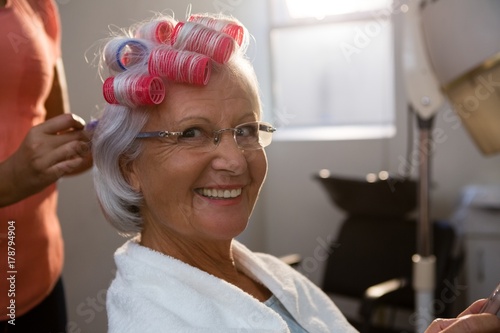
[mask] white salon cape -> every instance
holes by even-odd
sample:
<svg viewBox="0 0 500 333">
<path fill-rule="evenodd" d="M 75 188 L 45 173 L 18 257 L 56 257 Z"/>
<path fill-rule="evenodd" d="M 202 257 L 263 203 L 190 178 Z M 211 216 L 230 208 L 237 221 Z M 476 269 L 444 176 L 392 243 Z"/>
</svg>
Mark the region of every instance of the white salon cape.
<svg viewBox="0 0 500 333">
<path fill-rule="evenodd" d="M 183 262 L 140 245 L 135 238 L 128 241 L 115 252 L 115 260 L 117 267 L 117 274 L 108 291 L 107 302 L 109 333 L 160 333 L 164 332 L 237 333 L 249 332 L 268 333 L 289 333 L 288 327 L 280 315 L 252 296 L 233 285 Z M 305 277 L 279 259 L 269 255 L 253 252 L 237 241 L 233 241 L 232 249 L 235 262 L 238 268 L 246 274 L 267 287 L 281 302 L 302 327 L 311 333 L 330 332 L 357 332 L 349 323 L 327 295 Z"/>
</svg>

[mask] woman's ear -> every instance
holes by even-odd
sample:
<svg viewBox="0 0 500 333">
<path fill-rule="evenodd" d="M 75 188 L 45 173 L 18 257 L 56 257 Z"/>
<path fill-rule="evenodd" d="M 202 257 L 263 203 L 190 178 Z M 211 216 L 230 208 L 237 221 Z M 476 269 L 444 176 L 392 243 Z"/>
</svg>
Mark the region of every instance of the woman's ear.
<svg viewBox="0 0 500 333">
<path fill-rule="evenodd" d="M 141 188 L 139 178 L 136 172 L 135 171 L 135 164 L 133 160 L 126 160 L 124 157 L 120 158 L 120 169 L 122 174 L 124 178 L 131 187 L 137 192 L 141 192 Z"/>
</svg>

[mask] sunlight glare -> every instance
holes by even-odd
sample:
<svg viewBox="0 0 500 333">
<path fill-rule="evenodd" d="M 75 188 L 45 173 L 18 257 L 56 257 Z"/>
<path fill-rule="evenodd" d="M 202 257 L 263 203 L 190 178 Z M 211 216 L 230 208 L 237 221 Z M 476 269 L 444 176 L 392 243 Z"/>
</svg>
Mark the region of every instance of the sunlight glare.
<svg viewBox="0 0 500 333">
<path fill-rule="evenodd" d="M 389 0 L 315 0 L 286 0 L 287 6 L 289 13 L 292 18 L 299 18 L 314 17 L 318 19 L 322 19 L 327 16 L 332 16 L 379 9 L 386 7 L 393 1 Z"/>
</svg>

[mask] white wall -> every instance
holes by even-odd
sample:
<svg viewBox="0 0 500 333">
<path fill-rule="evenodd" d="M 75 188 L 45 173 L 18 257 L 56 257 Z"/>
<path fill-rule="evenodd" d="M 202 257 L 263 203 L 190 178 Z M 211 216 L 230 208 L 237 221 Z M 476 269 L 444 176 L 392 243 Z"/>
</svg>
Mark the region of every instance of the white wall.
<svg viewBox="0 0 500 333">
<path fill-rule="evenodd" d="M 270 171 L 250 227 L 240 238 L 253 249 L 279 255 L 298 251 L 309 263 L 307 271 L 313 281 L 321 282 L 322 260 L 318 255 L 322 242 L 334 236 L 343 214 L 330 203 L 324 191 L 312 179 L 312 174 L 325 167 L 340 175 L 364 176 L 367 172 L 377 172 L 383 169 L 398 174 L 401 163 L 399 158 L 405 154 L 407 112 L 400 73 L 398 68 L 397 103 L 397 136 L 391 139 L 363 141 L 311 142 L 276 142 L 267 149 Z M 257 40 L 250 50 L 261 85 L 265 110 L 271 108 L 271 89 L 267 30 L 268 26 L 267 0 L 164 1 L 154 0 L 108 0 L 94 1 L 58 0 L 63 26 L 63 53 L 68 79 L 72 110 L 88 121 L 92 112 L 102 103 L 101 88 L 95 69 L 85 62 L 84 55 L 93 43 L 107 35 L 108 25 L 113 24 L 122 27 L 149 17 L 152 11 L 173 10 L 180 19 L 184 19 L 188 3 L 192 3 L 193 12 L 224 10 L 240 18 Z M 100 212 L 93 190 L 91 175 L 87 174 L 61 181 L 59 210 L 66 244 L 66 260 L 64 274 L 70 320 L 69 332 L 106 332 L 104 304 L 105 291 L 114 273 L 112 255 L 115 249 L 124 242 L 105 221 Z M 446 218 L 452 212 L 462 186 L 471 183 L 500 183 L 500 156 L 485 158 L 475 148 L 461 126 L 456 127 L 456 121 L 443 119 L 444 114 L 437 117 L 435 127 L 443 130 L 443 142 L 437 143 L 433 161 L 433 172 L 432 210 L 435 217 Z"/>
</svg>

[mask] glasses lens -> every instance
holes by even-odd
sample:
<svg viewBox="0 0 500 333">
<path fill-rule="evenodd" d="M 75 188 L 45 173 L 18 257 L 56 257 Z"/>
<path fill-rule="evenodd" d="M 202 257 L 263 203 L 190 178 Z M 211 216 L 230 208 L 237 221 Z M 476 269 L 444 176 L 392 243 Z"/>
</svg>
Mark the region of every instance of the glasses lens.
<svg viewBox="0 0 500 333">
<path fill-rule="evenodd" d="M 236 127 L 235 138 L 240 148 L 250 150 L 254 150 L 263 148 L 267 146 L 271 143 L 272 137 L 272 126 L 264 123 L 256 122 L 242 124 Z"/>
<path fill-rule="evenodd" d="M 273 134 L 276 129 L 271 125 L 266 123 L 260 123 L 259 126 L 259 130 L 260 144 L 262 147 L 266 147 L 270 145 L 272 141 Z"/>
<path fill-rule="evenodd" d="M 203 128 L 203 126 L 195 126 L 187 129 L 181 132 L 176 136 L 177 144 L 184 147 L 189 148 L 189 147 L 204 151 L 208 151 L 214 148 L 213 140 L 212 138 L 211 131 L 206 128 Z"/>
</svg>

